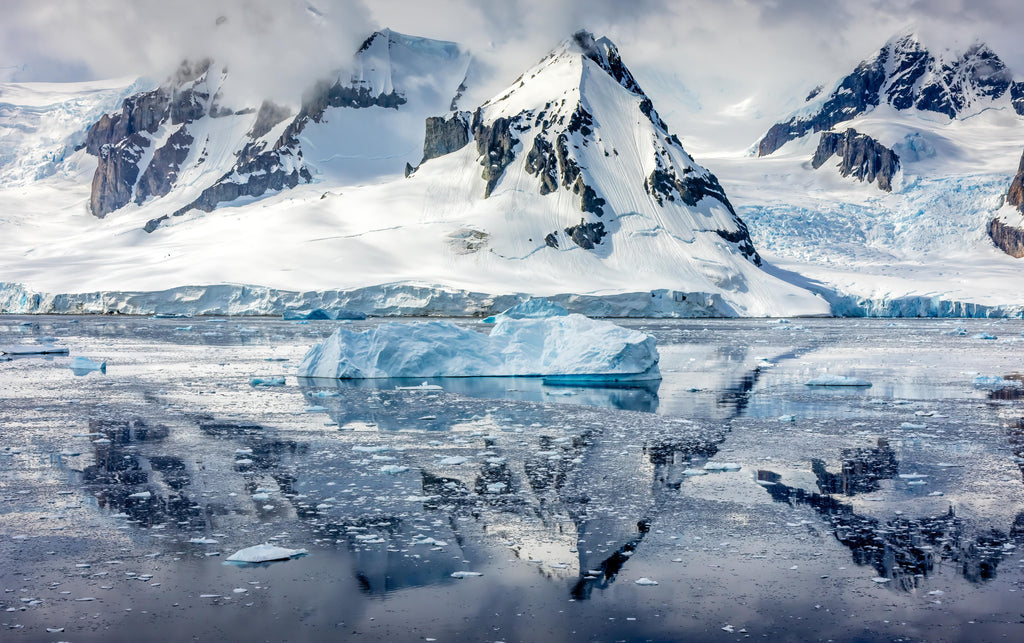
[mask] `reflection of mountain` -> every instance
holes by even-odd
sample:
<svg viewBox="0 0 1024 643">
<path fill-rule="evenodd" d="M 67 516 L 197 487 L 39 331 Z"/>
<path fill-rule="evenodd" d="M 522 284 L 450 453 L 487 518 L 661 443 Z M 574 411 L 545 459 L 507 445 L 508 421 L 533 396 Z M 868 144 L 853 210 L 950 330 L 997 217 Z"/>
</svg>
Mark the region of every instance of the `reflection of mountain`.
<svg viewBox="0 0 1024 643">
<path fill-rule="evenodd" d="M 902 590 L 910 591 L 918 587 L 919 579 L 927 577 L 939 561 L 954 561 L 960 574 L 969 581 L 977 583 L 994 578 L 1008 543 L 1024 541 L 1024 514 L 1019 515 L 1008 535 L 994 528 L 969 539 L 965 522 L 956 515 L 952 507 L 945 514 L 923 518 L 896 517 L 886 522 L 856 513 L 851 505 L 843 504 L 832 493 L 850 495 L 877 490 L 877 480 L 893 477 L 899 468 L 894 453 L 883 439 L 875 449 L 844 449 L 842 471 L 838 474 L 828 472 L 820 460 L 813 461 L 821 494 L 783 484 L 781 476 L 771 471 L 758 470 L 758 481 L 775 501 L 791 505 L 808 505 L 830 521 L 835 539 L 850 549 L 857 565 L 871 565 L 880 577 L 890 579 Z"/>
</svg>

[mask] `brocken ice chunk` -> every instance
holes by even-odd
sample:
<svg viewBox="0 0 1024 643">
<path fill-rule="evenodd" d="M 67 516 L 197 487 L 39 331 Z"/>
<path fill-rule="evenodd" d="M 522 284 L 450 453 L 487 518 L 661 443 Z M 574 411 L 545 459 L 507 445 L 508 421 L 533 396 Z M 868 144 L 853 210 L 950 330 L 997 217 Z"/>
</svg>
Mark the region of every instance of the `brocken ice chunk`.
<svg viewBox="0 0 1024 643">
<path fill-rule="evenodd" d="M 105 374 L 106 372 L 106 361 L 99 362 L 91 360 L 88 358 L 79 356 L 74 358 L 68 366 L 76 375 L 84 375 L 90 372 L 98 371 Z"/>
<path fill-rule="evenodd" d="M 311 348 L 297 369 L 298 376 L 337 379 L 405 377 L 529 376 L 562 378 L 578 380 L 637 380 L 660 379 L 657 364 L 659 357 L 653 336 L 574 314 L 540 319 L 499 319 L 488 335 L 447 322 L 388 323 L 360 332 L 340 328 L 325 341 Z"/>
<path fill-rule="evenodd" d="M 635 584 L 643 586 L 653 586 L 658 585 L 658 582 L 647 577 L 643 577 L 636 580 Z"/>
<path fill-rule="evenodd" d="M 484 575 L 480 572 L 466 571 L 457 571 L 449 575 L 453 578 L 455 578 L 462 579 L 460 578 L 478 577 Z"/>
<path fill-rule="evenodd" d="M 869 382 L 858 378 L 825 374 L 809 380 L 806 384 L 808 386 L 839 386 L 862 387 L 869 387 L 873 385 Z"/>
<path fill-rule="evenodd" d="M 246 563 L 257 563 L 287 560 L 308 554 L 307 550 L 303 549 L 290 549 L 268 544 L 262 544 L 242 549 L 227 558 L 227 562 Z"/>
</svg>

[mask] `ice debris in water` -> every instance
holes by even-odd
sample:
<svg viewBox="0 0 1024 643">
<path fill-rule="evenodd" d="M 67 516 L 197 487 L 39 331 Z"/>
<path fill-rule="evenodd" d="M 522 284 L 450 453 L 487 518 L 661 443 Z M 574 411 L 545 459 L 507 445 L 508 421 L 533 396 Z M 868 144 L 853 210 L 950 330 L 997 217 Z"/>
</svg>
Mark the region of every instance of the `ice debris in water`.
<svg viewBox="0 0 1024 643">
<path fill-rule="evenodd" d="M 434 391 L 443 390 L 442 386 L 434 384 L 430 384 L 425 381 L 420 384 L 413 386 L 396 386 L 396 390 L 413 391 Z"/>
<path fill-rule="evenodd" d="M 85 357 L 80 356 L 72 359 L 69 368 L 77 375 L 84 375 L 96 371 L 106 374 L 106 362 L 95 361 Z"/>
<path fill-rule="evenodd" d="M 250 379 L 250 385 L 254 387 L 264 387 L 285 386 L 285 377 L 254 377 Z"/>
<path fill-rule="evenodd" d="M 392 475 L 406 472 L 410 469 L 408 467 L 399 465 L 385 465 L 380 468 L 380 473 L 390 474 Z"/>
<path fill-rule="evenodd" d="M 838 386 L 861 387 L 868 387 L 872 386 L 871 382 L 858 378 L 827 374 L 823 374 L 806 382 L 806 386 Z"/>
<path fill-rule="evenodd" d="M 452 578 L 463 579 L 461 578 L 479 577 L 484 574 L 480 572 L 468 571 L 456 571 L 450 575 Z"/>
<path fill-rule="evenodd" d="M 227 562 L 234 563 L 257 563 L 279 561 L 287 560 L 308 554 L 306 549 L 290 549 L 268 544 L 259 544 L 261 545 L 252 546 L 238 551 L 227 558 Z"/>
<path fill-rule="evenodd" d="M 741 465 L 733 462 L 721 462 L 709 461 L 704 465 L 704 469 L 708 471 L 741 471 Z"/>
<path fill-rule="evenodd" d="M 488 335 L 447 322 L 387 323 L 359 332 L 340 327 L 325 341 L 312 347 L 296 370 L 300 377 L 348 379 L 403 377 L 533 376 L 565 382 L 652 380 L 660 377 L 655 339 L 650 335 L 576 314 L 538 319 L 498 319 Z"/>
<path fill-rule="evenodd" d="M 973 339 L 984 340 L 996 340 L 997 336 L 988 333 L 982 332 L 984 333 L 979 333 L 973 336 Z"/>
<path fill-rule="evenodd" d="M 636 580 L 635 584 L 643 586 L 654 586 L 659 584 L 658 582 L 652 579 L 645 577 Z"/>
<path fill-rule="evenodd" d="M 533 319 L 568 315 L 568 310 L 557 304 L 551 303 L 545 298 L 531 298 L 496 315 L 485 318 L 482 323 L 493 324 L 502 319 Z"/>
</svg>

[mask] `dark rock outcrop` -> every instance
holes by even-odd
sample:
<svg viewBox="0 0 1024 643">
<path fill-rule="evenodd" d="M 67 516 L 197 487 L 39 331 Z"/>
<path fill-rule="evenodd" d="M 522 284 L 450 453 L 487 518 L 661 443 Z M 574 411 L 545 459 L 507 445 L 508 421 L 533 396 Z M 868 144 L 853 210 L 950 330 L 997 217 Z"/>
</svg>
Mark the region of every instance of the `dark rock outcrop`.
<svg viewBox="0 0 1024 643">
<path fill-rule="evenodd" d="M 93 214 L 100 218 L 130 202 L 139 172 L 138 164 L 144 153 L 144 149 L 150 145 L 149 139 L 138 133 L 133 134 L 117 144 L 104 144 L 98 148 L 98 165 L 91 185 L 90 208 Z"/>
<path fill-rule="evenodd" d="M 163 146 L 155 151 L 153 157 L 136 186 L 135 193 L 135 202 L 141 204 L 148 198 L 152 196 L 158 197 L 167 195 L 176 182 L 180 167 L 187 157 L 194 139 L 186 125 L 182 125 L 179 129 L 174 132 Z"/>
<path fill-rule="evenodd" d="M 482 111 L 479 107 L 473 115 L 472 132 L 483 167 L 482 177 L 486 182 L 484 197 L 488 198 L 503 174 L 505 169 L 515 158 L 514 148 L 520 142 L 511 132 L 518 119 L 497 118 L 489 126 L 483 122 Z"/>
<path fill-rule="evenodd" d="M 565 228 L 564 231 L 576 245 L 584 249 L 590 250 L 600 243 L 607 233 L 603 222 L 586 223 L 581 219 L 579 224 Z"/>
<path fill-rule="evenodd" d="M 760 157 L 771 154 L 787 142 L 811 133 L 826 131 L 886 102 L 898 110 L 915 109 L 936 112 L 954 119 L 978 100 L 995 100 L 1009 94 L 1013 107 L 1018 114 L 1024 115 L 1024 84 L 1013 81 L 1011 72 L 994 52 L 984 44 L 977 43 L 955 58 L 943 59 L 930 53 L 914 35 L 904 35 L 889 41 L 874 57 L 860 63 L 856 69 L 842 80 L 816 111 L 808 115 L 798 115 L 772 126 L 758 144 L 757 152 Z M 813 91 L 808 100 L 818 95 Z"/>
<path fill-rule="evenodd" d="M 430 117 L 426 118 L 424 145 L 422 162 L 448 154 L 458 150 L 467 145 L 470 139 L 469 112 L 455 112 L 446 117 Z"/>
<path fill-rule="evenodd" d="M 818 170 L 828 159 L 838 155 L 841 160 L 839 170 L 841 175 L 845 177 L 852 176 L 858 180 L 870 182 L 876 181 L 879 188 L 890 193 L 892 189 L 892 180 L 900 167 L 898 155 L 892 150 L 884 146 L 874 139 L 849 127 L 845 132 L 823 132 L 812 161 L 812 167 Z"/>
<path fill-rule="evenodd" d="M 989 222 L 987 233 L 997 248 L 1016 258 L 1024 258 L 1024 228 L 1010 225 L 997 216 Z M 1005 201 L 1007 205 L 1013 206 L 1024 215 L 1024 154 L 1022 158 L 1017 173 L 1011 182 Z"/>
<path fill-rule="evenodd" d="M 998 218 L 994 218 L 989 222 L 988 233 L 994 244 L 1002 251 L 1016 258 L 1024 258 L 1024 228 L 1020 228 L 1012 226 L 1006 224 Z"/>
</svg>

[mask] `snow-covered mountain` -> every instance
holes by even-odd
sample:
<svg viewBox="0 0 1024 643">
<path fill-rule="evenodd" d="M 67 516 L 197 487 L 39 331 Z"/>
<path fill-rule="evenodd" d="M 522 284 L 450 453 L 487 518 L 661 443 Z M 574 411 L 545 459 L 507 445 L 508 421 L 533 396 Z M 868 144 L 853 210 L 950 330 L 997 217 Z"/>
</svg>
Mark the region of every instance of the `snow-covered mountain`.
<svg viewBox="0 0 1024 643">
<path fill-rule="evenodd" d="M 820 86 L 808 94 L 805 106 L 786 120 L 773 125 L 757 145 L 758 156 L 764 156 L 773 153 L 788 142 L 811 133 L 826 131 L 851 120 L 881 105 L 887 105 L 899 111 L 914 110 L 942 115 L 952 119 L 961 119 L 989 108 L 1010 106 L 1018 115 L 1024 115 L 1024 82 L 1015 81 L 1012 73 L 998 56 L 984 43 L 976 42 L 963 51 L 944 49 L 930 51 L 915 33 L 903 33 L 892 38 L 873 56 L 861 62 L 854 71 L 839 80 L 827 94 Z"/>
<path fill-rule="evenodd" d="M 1024 125 L 1021 85 L 988 46 L 977 42 L 962 52 L 927 46 L 914 34 L 900 34 L 828 90 L 812 92 L 803 108 L 780 119 L 753 148 L 759 155 L 711 159 L 759 251 L 772 263 L 807 277 L 815 287 L 832 293 L 835 312 L 920 315 L 977 314 L 1019 314 L 1022 309 L 1019 285 L 1024 265 L 1004 252 L 1000 239 L 1012 242 L 1014 231 L 993 224 L 996 217 L 1010 228 L 1021 226 L 1021 214 L 1013 207 L 1000 207 L 1019 162 Z"/>
<path fill-rule="evenodd" d="M 354 57 L 353 72 L 319 82 L 304 95 L 297 111 L 265 101 L 259 106 L 224 106 L 220 90 L 229 71 L 208 60 L 185 64 L 159 88 L 125 99 L 120 112 L 105 116 L 88 130 L 87 151 L 99 158 L 89 207 L 100 218 L 131 203 L 142 204 L 160 198 L 162 214 L 147 225 L 150 231 L 168 216 L 198 209 L 209 212 L 221 204 L 243 198 L 252 198 L 311 182 L 315 176 L 343 184 L 370 180 L 400 172 L 406 163 L 419 161 L 422 144 L 422 123 L 427 116 L 451 110 L 463 89 L 471 57 L 454 43 L 407 36 L 386 29 L 369 36 Z"/>
<path fill-rule="evenodd" d="M 53 293 L 153 291 L 198 285 L 166 295 L 163 303 L 191 310 L 270 311 L 282 306 L 282 291 L 319 291 L 372 312 L 418 310 L 393 298 L 427 296 L 420 312 L 485 312 L 498 296 L 522 293 L 555 297 L 574 308 L 596 314 L 727 315 L 828 314 L 824 299 L 765 272 L 744 225 L 715 175 L 691 159 L 632 76 L 611 42 L 582 31 L 567 39 L 504 90 L 478 108 L 461 112 L 458 103 L 470 58 L 454 44 L 405 36 L 384 30 L 368 39 L 356 56 L 355 73 L 314 87 L 294 114 L 266 102 L 257 109 L 225 105 L 219 89 L 227 72 L 208 62 L 187 65 L 158 89 L 126 98 L 120 110 L 101 118 L 89 131 L 86 147 L 67 160 L 91 186 L 37 182 L 35 199 L 0 191 L 0 209 L 22 209 L 0 257 L 6 279 Z M 128 295 L 60 298 L 59 305 L 135 309 Z M 11 288 L 7 306 L 45 308 L 57 300 Z"/>
</svg>

